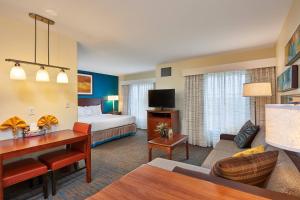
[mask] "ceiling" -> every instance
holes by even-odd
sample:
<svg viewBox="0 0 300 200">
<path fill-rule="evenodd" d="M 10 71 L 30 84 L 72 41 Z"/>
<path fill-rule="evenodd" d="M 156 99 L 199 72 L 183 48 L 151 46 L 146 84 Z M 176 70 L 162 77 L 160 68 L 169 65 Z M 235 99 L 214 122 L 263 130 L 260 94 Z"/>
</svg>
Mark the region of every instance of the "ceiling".
<svg viewBox="0 0 300 200">
<path fill-rule="evenodd" d="M 153 70 L 157 64 L 189 57 L 205 55 L 240 49 L 274 45 L 276 41 L 292 3 L 292 0 L 87 0 L 0 0 L 0 15 L 5 15 L 21 19 L 27 18 L 27 12 L 33 12 L 54 19 L 56 23 L 55 30 L 69 35 L 78 41 L 78 68 L 84 70 L 119 75 Z"/>
</svg>

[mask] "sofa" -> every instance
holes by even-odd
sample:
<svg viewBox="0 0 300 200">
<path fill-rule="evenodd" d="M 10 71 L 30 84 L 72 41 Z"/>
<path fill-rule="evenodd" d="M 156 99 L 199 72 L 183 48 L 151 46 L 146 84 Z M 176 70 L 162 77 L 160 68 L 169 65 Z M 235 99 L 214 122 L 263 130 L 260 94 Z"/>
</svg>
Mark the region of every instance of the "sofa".
<svg viewBox="0 0 300 200">
<path fill-rule="evenodd" d="M 240 186 L 246 188 L 246 192 L 250 187 L 250 190 L 256 190 L 260 191 L 260 195 L 264 190 L 267 194 L 268 191 L 272 191 L 276 192 L 290 195 L 295 196 L 300 198 L 300 173 L 294 163 L 290 158 L 285 151 L 266 144 L 265 139 L 265 132 L 262 128 L 257 134 L 251 144 L 251 147 L 255 147 L 261 145 L 265 145 L 265 151 L 269 151 L 278 150 L 279 152 L 278 159 L 275 167 L 272 173 L 269 178 L 266 182 L 262 189 L 255 186 L 250 186 L 243 184 L 235 182 L 233 184 L 238 190 Z M 208 177 L 207 179 L 217 183 L 223 183 L 225 179 L 221 180 L 222 178 L 217 177 L 213 177 L 210 175 L 210 171 L 215 163 L 219 160 L 229 157 L 238 152 L 242 151 L 247 149 L 239 149 L 233 140 L 236 135 L 224 134 L 220 134 L 220 140 L 215 147 L 210 153 L 201 166 L 196 166 L 180 162 L 159 158 L 157 158 L 148 163 L 149 165 L 161 168 L 167 170 L 172 171 L 176 168 L 180 168 L 188 170 L 192 172 L 199 172 L 203 174 Z M 229 186 L 232 181 L 226 180 Z M 214 180 L 217 178 L 217 181 Z"/>
</svg>

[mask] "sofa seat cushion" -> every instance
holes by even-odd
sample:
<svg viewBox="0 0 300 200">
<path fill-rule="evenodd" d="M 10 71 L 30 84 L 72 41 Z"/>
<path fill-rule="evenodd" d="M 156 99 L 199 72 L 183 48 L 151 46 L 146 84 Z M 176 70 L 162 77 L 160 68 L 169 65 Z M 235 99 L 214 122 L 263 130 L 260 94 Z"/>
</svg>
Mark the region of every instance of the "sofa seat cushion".
<svg viewBox="0 0 300 200">
<path fill-rule="evenodd" d="M 213 169 L 212 168 L 216 162 L 225 158 L 231 157 L 234 154 L 232 153 L 227 152 L 220 150 L 214 150 L 216 149 L 212 150 L 201 166 L 202 167 L 209 169 Z"/>
<path fill-rule="evenodd" d="M 288 194 L 300 197 L 300 174 L 297 168 L 294 164 L 293 162 L 283 150 L 279 150 L 279 154 L 277 164 L 272 173 L 268 181 L 267 182 L 265 187 L 270 190 Z M 267 150 L 271 150 L 278 149 L 270 146 L 268 146 Z"/>
<path fill-rule="evenodd" d="M 214 148 L 214 150 L 221 151 L 228 153 L 231 153 L 232 155 L 236 153 L 240 152 L 247 149 L 248 148 L 242 149 L 238 148 L 235 142 L 234 141 L 226 140 L 220 140 L 216 145 Z"/>
<path fill-rule="evenodd" d="M 47 166 L 31 158 L 30 158 L 18 161 L 4 165 L 3 176 L 3 187 L 7 187 L 26 180 L 45 174 L 48 172 Z"/>
<path fill-rule="evenodd" d="M 70 165 L 83 159 L 85 159 L 85 154 L 79 151 L 75 150 L 68 150 L 62 149 L 64 150 L 60 150 L 53 152 L 48 153 L 40 156 L 39 159 L 42 162 L 48 166 L 48 168 L 53 169 L 51 170 L 56 170 L 64 167 Z"/>
<path fill-rule="evenodd" d="M 249 156 L 241 157 L 233 157 L 220 160 L 215 164 L 211 171 L 212 175 L 239 182 L 251 185 L 262 186 L 270 175 L 275 167 L 277 161 L 278 155 L 278 151 L 270 151 L 267 152 L 255 154 Z"/>
<path fill-rule="evenodd" d="M 210 170 L 202 167 L 189 164 L 184 163 L 171 160 L 169 160 L 161 158 L 157 158 L 148 163 L 147 164 L 152 166 L 161 168 L 169 171 L 173 171 L 175 167 L 179 167 L 194 171 L 203 173 L 208 174 L 210 173 Z"/>
</svg>

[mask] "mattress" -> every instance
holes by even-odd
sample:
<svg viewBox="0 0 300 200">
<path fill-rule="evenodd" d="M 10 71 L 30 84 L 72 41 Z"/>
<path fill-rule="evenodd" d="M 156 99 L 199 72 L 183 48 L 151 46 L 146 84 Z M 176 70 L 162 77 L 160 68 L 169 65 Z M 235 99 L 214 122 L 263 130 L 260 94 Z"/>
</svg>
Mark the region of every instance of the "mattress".
<svg viewBox="0 0 300 200">
<path fill-rule="evenodd" d="M 80 118 L 77 120 L 80 122 L 87 123 L 91 124 L 92 128 L 91 132 L 97 131 L 104 130 L 117 127 L 135 123 L 136 121 L 135 117 L 134 116 L 124 115 L 120 115 L 104 114 L 100 114 L 102 115 L 78 117 Z"/>
</svg>

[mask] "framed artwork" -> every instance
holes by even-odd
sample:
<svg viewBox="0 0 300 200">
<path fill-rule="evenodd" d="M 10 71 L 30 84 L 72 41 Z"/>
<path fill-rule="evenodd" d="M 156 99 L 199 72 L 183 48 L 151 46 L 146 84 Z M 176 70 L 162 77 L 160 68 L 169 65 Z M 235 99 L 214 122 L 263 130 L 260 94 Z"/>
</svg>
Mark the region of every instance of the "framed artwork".
<svg viewBox="0 0 300 200">
<path fill-rule="evenodd" d="M 78 83 L 78 94 L 87 95 L 92 95 L 93 93 L 93 79 L 92 75 L 84 74 L 79 74 L 77 75 Z"/>
<path fill-rule="evenodd" d="M 292 65 L 296 60 L 300 58 L 300 26 L 299 24 L 296 30 L 292 36 L 292 37 L 289 41 L 285 48 L 286 65 Z"/>
</svg>

